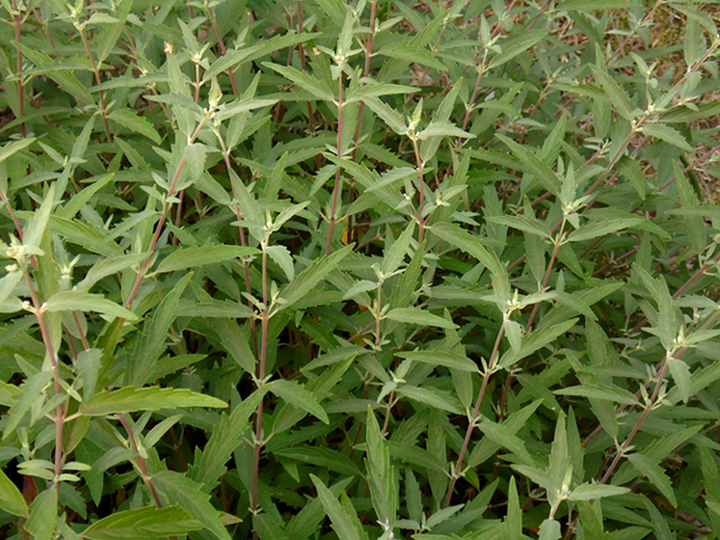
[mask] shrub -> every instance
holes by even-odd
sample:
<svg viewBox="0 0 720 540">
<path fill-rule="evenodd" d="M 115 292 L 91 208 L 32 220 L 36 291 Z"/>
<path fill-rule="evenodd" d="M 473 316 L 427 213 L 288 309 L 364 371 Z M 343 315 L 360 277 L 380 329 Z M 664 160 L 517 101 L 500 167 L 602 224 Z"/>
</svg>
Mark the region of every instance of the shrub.
<svg viewBox="0 0 720 540">
<path fill-rule="evenodd" d="M 263 538 L 569 539 L 713 538 L 720 529 L 718 295 L 720 213 L 716 204 L 719 38 L 712 6 L 685 0 L 647 4 L 614 0 L 403 2 L 166 1 L 112 0 L 108 3 L 2 0 L 6 29 L 0 50 L 5 124 L 0 129 L 0 223 L 7 266 L 0 282 L 0 464 L 0 526 L 8 539 Z"/>
</svg>

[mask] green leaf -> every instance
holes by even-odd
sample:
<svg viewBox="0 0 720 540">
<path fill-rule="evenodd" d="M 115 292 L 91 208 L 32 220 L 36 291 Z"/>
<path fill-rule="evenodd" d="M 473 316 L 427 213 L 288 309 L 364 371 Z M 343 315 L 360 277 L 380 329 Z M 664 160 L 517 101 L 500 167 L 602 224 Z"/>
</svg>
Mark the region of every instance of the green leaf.
<svg viewBox="0 0 720 540">
<path fill-rule="evenodd" d="M 272 383 L 270 390 L 271 392 L 293 406 L 309 413 L 328 425 L 329 419 L 325 411 L 313 394 L 298 383 L 294 381 L 284 380 L 277 380 Z"/>
<path fill-rule="evenodd" d="M 590 63 L 590 67 L 596 80 L 602 85 L 608 97 L 620 115 L 627 120 L 631 120 L 634 118 L 635 108 L 625 90 L 603 69 Z M 598 46 L 596 54 L 603 54 Z"/>
<path fill-rule="evenodd" d="M 585 501 L 580 501 L 578 505 L 579 509 L 580 519 L 583 528 L 584 540 L 610 540 L 609 534 L 604 532 L 603 527 L 603 522 L 602 517 L 597 514 L 601 509 L 600 503 L 592 505 Z"/>
<path fill-rule="evenodd" d="M 140 134 L 149 139 L 157 145 L 161 144 L 161 138 L 151 123 L 146 118 L 139 116 L 131 109 L 124 108 L 113 111 L 108 117 L 111 120 L 130 130 L 131 132 Z"/>
<path fill-rule="evenodd" d="M 290 519 L 285 528 L 285 532 L 288 538 L 292 539 L 311 538 L 313 533 L 320 528 L 321 524 L 325 517 L 325 511 L 319 498 L 315 498 L 307 504 L 296 514 Z M 342 491 L 353 481 L 353 477 L 348 477 L 332 485 L 329 489 L 333 497 L 338 497 Z"/>
<path fill-rule="evenodd" d="M 203 492 L 208 493 L 214 489 L 227 469 L 225 465 L 228 461 L 237 447 L 242 443 L 242 437 L 251 427 L 249 420 L 250 416 L 255 412 L 259 404 L 272 385 L 266 383 L 250 395 L 228 415 L 223 414 L 217 427 L 212 433 L 203 450 L 196 447 L 194 462 L 189 471 L 189 478 L 201 484 Z"/>
<path fill-rule="evenodd" d="M 675 382 L 683 402 L 687 404 L 691 397 L 691 374 L 688 365 L 682 360 L 675 358 L 669 358 L 668 361 L 669 365 L 668 366 Z"/>
<path fill-rule="evenodd" d="M 318 497 L 331 521 L 333 529 L 340 539 L 345 540 L 367 540 L 367 535 L 362 527 L 352 506 L 348 498 L 348 503 L 341 505 L 336 498 L 319 478 L 311 474 L 310 477 L 318 493 Z"/>
<path fill-rule="evenodd" d="M 388 312 L 385 317 L 391 320 L 404 323 L 415 324 L 422 326 L 432 326 L 449 329 L 459 328 L 458 326 L 442 317 L 437 316 L 419 308 L 395 308 Z"/>
<path fill-rule="evenodd" d="M 354 245 L 348 245 L 341 249 L 318 259 L 302 272 L 296 276 L 294 280 L 282 291 L 280 298 L 280 302 L 283 309 L 289 307 L 303 298 L 321 281 L 353 250 Z"/>
<path fill-rule="evenodd" d="M 47 311 L 52 312 L 72 311 L 93 312 L 101 313 L 109 316 L 132 321 L 137 320 L 137 316 L 131 311 L 118 305 L 111 301 L 105 299 L 102 295 L 86 293 L 85 291 L 73 290 L 71 291 L 63 291 L 56 293 L 47 300 L 46 305 Z"/>
<path fill-rule="evenodd" d="M 623 156 L 616 165 L 622 177 L 629 181 L 642 200 L 645 200 L 646 194 L 645 184 L 646 180 L 640 165 L 636 160 L 628 156 Z"/>
<path fill-rule="evenodd" d="M 405 385 L 397 389 L 398 394 L 412 399 L 420 403 L 427 405 L 431 408 L 435 408 L 455 414 L 464 414 L 464 411 L 460 404 L 454 396 L 439 390 L 424 387 Z"/>
<path fill-rule="evenodd" d="M 376 418 L 371 408 L 368 408 L 366 428 L 366 447 L 367 457 L 365 461 L 368 474 L 368 481 L 373 504 L 377 515 L 385 530 L 392 529 L 395 523 L 398 501 L 398 496 L 395 485 L 394 470 L 391 466 L 390 456 Z"/>
<path fill-rule="evenodd" d="M 626 228 L 633 227 L 641 223 L 645 222 L 645 219 L 638 217 L 626 217 L 628 218 L 610 219 L 583 224 L 580 228 L 573 231 L 566 239 L 570 242 L 576 242 L 583 241 L 611 234 Z"/>
<path fill-rule="evenodd" d="M 140 387 L 148 382 L 148 378 L 154 370 L 157 361 L 166 348 L 167 335 L 176 313 L 179 300 L 192 277 L 193 273 L 187 273 L 162 300 L 150 318 L 144 322 L 143 328 L 127 358 L 124 379 L 125 385 Z"/>
<path fill-rule="evenodd" d="M 499 273 L 498 262 L 483 245 L 480 237 L 471 235 L 469 232 L 453 224 L 445 223 L 438 223 L 433 225 L 430 229 L 434 235 L 474 257 L 483 264 L 494 274 Z"/>
<path fill-rule="evenodd" d="M 137 389 L 131 386 L 110 392 L 106 391 L 98 393 L 87 403 L 82 404 L 79 410 L 80 414 L 88 416 L 103 416 L 125 412 L 150 411 L 188 407 L 203 407 L 220 408 L 227 407 L 227 403 L 211 396 L 195 393 L 186 389 L 151 387 Z"/>
<path fill-rule="evenodd" d="M 647 135 L 657 138 L 688 152 L 693 152 L 694 149 L 681 134 L 679 131 L 667 125 L 656 123 L 654 124 L 647 124 L 642 127 L 642 132 Z"/>
<path fill-rule="evenodd" d="M 152 480 L 154 485 L 159 492 L 164 495 L 171 504 L 177 504 L 194 520 L 210 531 L 218 540 L 232 540 L 219 517 L 219 511 L 215 509 L 209 501 L 209 495 L 201 492 L 201 485 L 188 478 L 184 475 L 173 471 L 162 471 L 153 475 Z"/>
<path fill-rule="evenodd" d="M 488 221 L 502 225 L 508 226 L 542 238 L 549 238 L 553 235 L 550 230 L 544 222 L 540 221 L 533 217 L 523 215 L 507 216 L 495 216 L 489 217 Z"/>
<path fill-rule="evenodd" d="M 555 325 L 546 326 L 527 335 L 523 338 L 522 345 L 519 351 L 510 350 L 503 354 L 498 364 L 504 367 L 513 365 L 519 361 L 552 342 L 572 328 L 576 323 L 578 319 L 571 319 Z"/>
<path fill-rule="evenodd" d="M 505 425 L 501 423 L 495 423 L 488 420 L 478 423 L 478 428 L 489 438 L 497 444 L 507 449 L 520 459 L 524 463 L 530 467 L 535 467 L 535 462 L 526 449 L 524 441 L 518 437 Z"/>
<path fill-rule="evenodd" d="M 410 222 L 405 228 L 402 234 L 393 243 L 390 248 L 385 250 L 385 255 L 382 262 L 382 273 L 386 276 L 393 274 L 400 266 L 404 260 L 409 248 L 413 237 L 415 226 L 415 222 Z"/>
<path fill-rule="evenodd" d="M 555 9 L 566 11 L 583 11 L 581 12 L 615 9 L 620 9 L 624 10 L 633 7 L 641 5 L 640 3 L 627 0 L 568 0 L 558 5 Z"/>
<path fill-rule="evenodd" d="M 414 361 L 420 362 L 436 366 L 442 366 L 468 372 L 477 372 L 478 368 L 477 364 L 466 356 L 440 350 L 417 350 L 419 351 L 399 352 L 395 355 L 401 358 L 408 358 Z"/>
<path fill-rule="evenodd" d="M 43 391 L 53 377 L 52 371 L 48 370 L 39 372 L 26 379 L 24 383 L 20 386 L 20 391 L 15 397 L 15 403 L 9 412 L 9 417 L 3 433 L 3 439 L 5 439 L 14 432 L 24 416 L 31 408 L 33 404 Z"/>
<path fill-rule="evenodd" d="M 0 279 L 0 304 L 6 302 L 13 292 L 15 288 L 23 278 L 23 275 L 21 271 L 16 271 L 8 273 Z"/>
<path fill-rule="evenodd" d="M 297 69 L 268 62 L 264 62 L 263 65 L 279 73 L 299 87 L 308 92 L 317 99 L 324 101 L 332 102 L 336 99 L 333 90 L 326 85 L 325 81 L 321 81 L 311 74 L 298 71 Z"/>
<path fill-rule="evenodd" d="M 684 56 L 685 62 L 688 68 L 692 68 L 703 56 L 707 50 L 707 46 L 703 30 L 698 19 L 688 16 L 685 27 L 684 50 Z"/>
<path fill-rule="evenodd" d="M 51 485 L 48 489 L 39 494 L 30 505 L 30 517 L 25 525 L 25 529 L 32 534 L 34 540 L 51 540 L 56 528 L 58 504 L 58 493 L 55 486 Z"/>
<path fill-rule="evenodd" d="M 656 461 L 641 453 L 634 453 L 626 456 L 635 468 L 652 483 L 667 500 L 675 507 L 677 507 L 677 502 L 670 478 L 666 475 L 664 470 L 658 465 Z"/>
<path fill-rule="evenodd" d="M 405 122 L 405 119 L 397 112 L 377 97 L 366 96 L 361 99 L 372 111 L 396 133 L 400 135 L 404 135 L 407 133 L 408 127 Z"/>
<path fill-rule="evenodd" d="M 33 137 L 29 137 L 24 139 L 17 141 L 10 142 L 4 145 L 0 151 L 0 164 L 6 160 L 18 152 L 24 149 L 33 144 L 37 140 Z"/>
<path fill-rule="evenodd" d="M 540 527 L 539 536 L 539 540 L 559 540 L 562 535 L 561 526 L 559 522 L 553 519 L 545 519 L 542 523 Z"/>
<path fill-rule="evenodd" d="M 508 490 L 508 509 L 507 514 L 504 520 L 505 526 L 505 532 L 507 540 L 518 539 L 522 539 L 522 510 L 519 503 L 519 498 L 516 484 L 515 477 L 511 475 Z"/>
<path fill-rule="evenodd" d="M 110 183 L 114 180 L 115 174 L 111 173 L 94 177 L 93 182 L 65 203 L 63 207 L 58 209 L 55 214 L 56 216 L 67 219 L 73 219 L 101 188 Z"/>
<path fill-rule="evenodd" d="M 289 282 L 293 280 L 295 276 L 294 265 L 292 257 L 289 251 L 285 246 L 279 245 L 266 247 L 267 254 L 279 265 L 285 274 Z"/>
<path fill-rule="evenodd" d="M 291 31 L 284 35 L 276 36 L 269 39 L 264 39 L 251 45 L 227 51 L 227 53 L 219 57 L 203 74 L 204 80 L 208 81 L 224 72 L 241 64 L 245 64 L 268 55 L 274 51 L 291 47 L 308 40 L 311 40 L 320 35 L 320 33 L 296 33 Z"/>
<path fill-rule="evenodd" d="M 176 506 L 161 508 L 154 506 L 148 506 L 141 508 L 119 512 L 97 521 L 83 531 L 80 536 L 94 540 L 114 540 L 157 539 L 173 535 L 182 535 L 192 531 L 202 529 L 202 525 L 198 522 L 191 519 L 187 512 Z"/>
<path fill-rule="evenodd" d="M 627 488 L 619 486 L 590 483 L 585 483 L 574 489 L 569 496 L 569 500 L 576 501 L 591 501 L 597 499 L 625 494 L 631 491 Z"/>
<path fill-rule="evenodd" d="M 49 189 L 43 202 L 39 208 L 34 212 L 33 217 L 25 231 L 23 240 L 23 244 L 27 246 L 31 246 L 39 249 L 53 206 L 55 193 L 55 186 L 53 183 Z"/>
<path fill-rule="evenodd" d="M 548 33 L 546 29 L 537 29 L 535 30 L 529 30 L 520 32 L 516 32 L 509 37 L 499 42 L 502 51 L 494 56 L 487 69 L 491 70 L 506 63 L 513 58 L 538 44 Z"/>
<path fill-rule="evenodd" d="M 524 146 L 519 144 L 508 137 L 499 133 L 495 133 L 495 137 L 505 144 L 519 160 L 521 169 L 526 172 L 535 176 L 545 189 L 556 195 L 560 192 L 561 188 L 560 181 L 555 173 L 549 166 L 536 156 L 534 152 Z"/>
<path fill-rule="evenodd" d="M 587 383 L 580 386 L 575 386 L 567 388 L 562 388 L 554 391 L 555 395 L 577 396 L 581 396 L 598 399 L 611 401 L 626 405 L 639 405 L 637 397 L 627 390 L 614 386 Z"/>
<path fill-rule="evenodd" d="M 13 515 L 21 517 L 27 518 L 29 514 L 27 505 L 20 491 L 15 485 L 5 474 L 0 468 L 0 509 Z"/>
</svg>

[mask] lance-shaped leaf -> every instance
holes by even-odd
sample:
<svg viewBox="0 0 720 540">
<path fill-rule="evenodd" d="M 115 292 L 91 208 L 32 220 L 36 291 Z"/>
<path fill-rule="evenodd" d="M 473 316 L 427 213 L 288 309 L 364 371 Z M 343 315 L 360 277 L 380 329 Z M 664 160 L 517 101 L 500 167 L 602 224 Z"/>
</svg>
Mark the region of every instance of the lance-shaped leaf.
<svg viewBox="0 0 720 540">
<path fill-rule="evenodd" d="M 528 31 L 516 32 L 509 37 L 500 42 L 501 50 L 493 59 L 488 66 L 488 69 L 493 69 L 503 64 L 539 43 L 548 33 L 546 29 L 537 29 Z"/>
<path fill-rule="evenodd" d="M 155 487 L 172 504 L 176 504 L 186 511 L 189 516 L 211 532 L 219 540 L 232 540 L 219 517 L 220 513 L 209 501 L 209 495 L 201 492 L 201 485 L 179 473 L 171 471 L 162 471 L 152 476 L 152 480 Z"/>
<path fill-rule="evenodd" d="M 142 135 L 158 145 L 161 144 L 161 139 L 151 122 L 145 118 L 137 115 L 133 110 L 126 108 L 114 110 L 108 117 L 111 120 L 135 133 Z"/>
<path fill-rule="evenodd" d="M 287 308 L 307 295 L 321 281 L 331 272 L 335 269 L 340 262 L 353 250 L 354 245 L 348 245 L 339 250 L 334 252 L 328 256 L 324 256 L 316 260 L 307 268 L 295 277 L 295 279 L 285 288 L 281 294 L 279 302 L 282 308 Z"/>
<path fill-rule="evenodd" d="M 243 257 L 258 254 L 258 250 L 254 248 L 229 245 L 206 245 L 193 247 L 176 249 L 167 257 L 161 261 L 156 271 L 159 273 L 172 272 L 189 268 L 218 263 Z"/>
<path fill-rule="evenodd" d="M 501 423 L 495 423 L 487 420 L 478 424 L 479 429 L 489 438 L 497 444 L 507 449 L 520 459 L 524 463 L 531 468 L 535 465 L 534 461 L 526 449 L 523 440 L 518 437 L 505 425 Z"/>
<path fill-rule="evenodd" d="M 645 221 L 645 219 L 634 216 L 632 217 L 604 220 L 596 222 L 586 223 L 579 228 L 573 231 L 566 239 L 570 242 L 575 242 L 587 240 L 614 233 L 623 229 L 635 226 Z"/>
<path fill-rule="evenodd" d="M 39 494 L 30 505 L 30 516 L 24 528 L 32 535 L 33 540 L 51 540 L 56 528 L 58 504 L 58 491 L 54 485 L 45 491 Z"/>
<path fill-rule="evenodd" d="M 443 240 L 474 257 L 488 268 L 494 274 L 498 274 L 498 262 L 494 256 L 483 246 L 481 238 L 472 235 L 467 231 L 453 224 L 445 223 L 437 223 L 430 227 L 431 232 Z"/>
<path fill-rule="evenodd" d="M 98 393 L 87 403 L 82 404 L 78 413 L 88 416 L 102 416 L 124 412 L 149 411 L 189 407 L 199 407 L 222 408 L 227 407 L 226 403 L 214 397 L 193 392 L 187 389 L 161 388 L 156 386 L 143 388 L 126 387 L 111 392 L 105 391 Z"/>
<path fill-rule="evenodd" d="M 101 313 L 110 316 L 132 321 L 137 320 L 137 316 L 131 311 L 118 305 L 111 301 L 106 299 L 101 295 L 88 293 L 84 291 L 71 290 L 58 292 L 49 298 L 46 304 L 46 309 L 51 312 L 73 311 L 92 312 Z"/>
<path fill-rule="evenodd" d="M 619 387 L 615 386 L 588 383 L 581 386 L 575 386 L 567 388 L 562 388 L 554 391 L 555 395 L 580 396 L 591 398 L 611 401 L 626 405 L 639 405 L 637 397 L 632 393 Z"/>
<path fill-rule="evenodd" d="M 398 497 L 394 474 L 394 469 L 391 465 L 390 456 L 376 418 L 371 408 L 368 408 L 366 435 L 366 445 L 367 457 L 365 461 L 372 500 L 378 518 L 384 530 L 392 530 L 396 519 Z"/>
<path fill-rule="evenodd" d="M 651 482 L 659 491 L 673 506 L 677 507 L 677 500 L 672 486 L 672 482 L 660 465 L 653 459 L 642 453 L 627 454 L 627 458 L 637 470 Z"/>
<path fill-rule="evenodd" d="M 560 192 L 561 187 L 560 182 L 555 172 L 545 163 L 540 159 L 528 148 L 503 135 L 496 133 L 495 136 L 505 144 L 519 160 L 520 168 L 524 171 L 535 176 L 545 189 L 556 195 Z"/>
<path fill-rule="evenodd" d="M 294 381 L 284 380 L 278 380 L 273 382 L 270 391 L 277 396 L 294 406 L 311 414 L 325 423 L 329 424 L 329 419 L 326 413 L 313 394 L 298 383 Z"/>
<path fill-rule="evenodd" d="M 141 508 L 119 512 L 95 522 L 81 533 L 81 537 L 93 540 L 134 540 L 139 538 L 148 539 L 162 538 L 174 535 L 184 535 L 191 531 L 203 529 L 202 525 L 197 521 L 191 519 L 187 512 L 177 506 L 172 506 L 161 508 L 154 506 L 149 506 Z"/>
<path fill-rule="evenodd" d="M 140 387 L 147 383 L 150 376 L 153 372 L 158 359 L 166 349 L 167 336 L 170 326 L 175 318 L 179 301 L 193 274 L 188 272 L 163 299 L 150 318 L 144 322 L 143 328 L 128 356 L 124 380 L 125 384 Z"/>
<path fill-rule="evenodd" d="M 579 486 L 572 491 L 568 498 L 573 501 L 590 501 L 601 498 L 622 495 L 630 492 L 630 489 L 620 486 L 608 485 L 593 483 L 586 483 Z"/>
<path fill-rule="evenodd" d="M 0 468 L 0 509 L 13 515 L 26 518 L 28 515 L 28 507 L 21 493 L 14 483 L 4 473 Z"/>
<path fill-rule="evenodd" d="M 26 229 L 23 242 L 27 246 L 38 248 L 41 244 L 43 235 L 48 222 L 54 201 L 55 185 L 51 184 L 45 199 L 41 205 L 34 213 L 29 225 Z"/>
<path fill-rule="evenodd" d="M 656 123 L 654 124 L 647 124 L 642 127 L 642 132 L 647 135 L 657 138 L 673 145 L 687 152 L 693 152 L 694 148 L 686 141 L 678 130 L 664 124 Z"/>
<path fill-rule="evenodd" d="M 310 475 L 311 479 L 317 490 L 318 497 L 331 521 L 333 529 L 340 539 L 347 540 L 367 540 L 367 534 L 364 530 L 351 503 L 343 492 L 344 504 L 341 504 L 320 479 L 314 475 Z"/>
<path fill-rule="evenodd" d="M 243 435 L 251 426 L 249 419 L 273 383 L 262 386 L 235 408 L 230 415 L 223 415 L 217 428 L 213 430 L 209 440 L 202 451 L 196 446 L 194 462 L 189 471 L 189 477 L 203 485 L 202 491 L 208 493 L 213 490 L 226 470 L 225 465 L 232 455 L 233 451 L 241 444 Z"/>
<path fill-rule="evenodd" d="M 432 314 L 424 310 L 417 308 L 395 308 L 385 315 L 386 318 L 394 321 L 425 326 L 432 326 L 449 329 L 457 328 L 457 325 L 441 317 Z"/>
<path fill-rule="evenodd" d="M 467 357 L 463 355 L 440 350 L 427 350 L 423 351 L 402 351 L 395 355 L 401 358 L 408 358 L 414 361 L 430 364 L 436 366 L 442 366 L 457 369 L 461 371 L 473 372 L 477 372 L 478 368 L 477 364 Z"/>
<path fill-rule="evenodd" d="M 333 90 L 326 85 L 325 82 L 318 79 L 309 73 L 301 72 L 294 68 L 283 66 L 276 64 L 267 62 L 262 64 L 279 73 L 299 87 L 308 92 L 316 98 L 320 100 L 331 102 L 335 100 L 335 96 Z"/>
<path fill-rule="evenodd" d="M 266 39 L 252 45 L 233 50 L 229 50 L 215 61 L 203 75 L 205 81 L 210 80 L 231 68 L 234 68 L 240 64 L 244 64 L 263 57 L 274 51 L 286 48 L 291 47 L 305 41 L 310 40 L 320 35 L 320 33 L 302 33 L 288 32 L 287 34 Z"/>
<path fill-rule="evenodd" d="M 23 417 L 31 408 L 35 401 L 53 377 L 53 372 L 48 370 L 39 372 L 26 379 L 20 388 L 20 392 L 15 397 L 15 403 L 9 412 L 9 417 L 3 435 L 3 439 L 7 438 L 17 427 L 20 423 Z"/>
</svg>

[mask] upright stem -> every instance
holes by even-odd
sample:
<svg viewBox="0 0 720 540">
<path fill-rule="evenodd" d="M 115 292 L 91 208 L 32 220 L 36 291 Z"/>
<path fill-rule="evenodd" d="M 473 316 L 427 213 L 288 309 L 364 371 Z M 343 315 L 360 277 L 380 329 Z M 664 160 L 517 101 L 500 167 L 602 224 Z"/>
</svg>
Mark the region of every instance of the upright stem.
<svg viewBox="0 0 720 540">
<path fill-rule="evenodd" d="M 45 348 L 51 363 L 53 371 L 54 386 L 55 394 L 61 394 L 62 390 L 58 360 L 50 336 L 47 323 L 44 317 L 45 310 L 44 305 L 40 302 L 28 271 L 24 267 L 22 270 L 24 278 L 29 290 L 33 306 L 33 311 L 36 316 Z M 59 492 L 60 486 L 58 479 L 62 472 L 63 464 L 63 433 L 65 418 L 65 412 L 62 405 L 57 405 L 54 419 L 56 428 L 56 439 L 54 455 L 54 463 L 55 487 Z"/>
<path fill-rule="evenodd" d="M 336 170 L 331 213 L 329 223 L 329 231 L 326 245 L 325 256 L 329 255 L 336 221 L 336 216 L 337 204 L 340 188 L 340 167 L 338 166 Z M 337 156 L 340 157 L 342 152 L 343 107 L 343 76 L 340 72 L 338 88 L 339 89 L 338 108 L 338 118 L 337 141 Z"/>
<path fill-rule="evenodd" d="M 170 205 L 166 202 L 163 206 L 163 208 L 148 249 L 151 255 L 146 258 L 137 274 L 136 281 L 125 305 L 129 309 L 137 293 L 144 278 L 144 275 L 154 250 L 162 232 L 167 215 L 170 209 Z M 182 157 L 177 167 L 168 190 L 167 199 L 174 195 L 176 186 L 186 162 L 186 158 Z M 208 118 L 207 114 L 202 119 L 189 140 L 188 145 L 193 144 Z"/>
<path fill-rule="evenodd" d="M 96 84 L 99 86 L 102 82 L 99 68 L 96 63 L 90 48 L 82 25 L 76 22 L 76 27 L 80 35 L 91 63 L 95 78 Z M 102 90 L 98 90 L 99 94 L 101 111 L 107 142 L 112 142 L 112 137 L 109 128 L 104 94 Z"/>
<path fill-rule="evenodd" d="M 479 411 L 489 379 L 494 369 L 495 364 L 499 355 L 499 349 L 502 338 L 504 334 L 504 323 L 500 329 L 497 336 L 488 366 L 483 375 L 482 386 L 469 423 L 459 457 L 448 488 L 445 504 L 445 508 L 449 506 L 457 479 L 460 477 L 463 461 L 468 449 L 473 430 L 474 430 L 479 413 Z M 510 315 L 505 315 L 503 321 L 504 322 Z"/>
<path fill-rule="evenodd" d="M 416 138 L 412 138 L 412 142 L 419 176 L 419 209 L 418 213 L 419 231 L 419 243 L 422 243 L 424 238 L 425 222 L 424 215 L 424 163 L 421 158 Z"/>
<path fill-rule="evenodd" d="M 22 79 L 23 59 L 20 49 L 18 47 L 17 54 L 17 81 L 18 103 L 18 112 L 20 119 L 24 118 L 24 87 Z M 12 0 L 13 14 L 13 21 L 15 32 L 15 40 L 19 45 L 21 42 L 21 25 L 22 21 L 20 15 L 17 4 L 17 0 Z M 26 136 L 26 127 L 23 121 L 20 125 L 21 135 L 24 139 Z"/>
<path fill-rule="evenodd" d="M 163 504 L 148 472 L 145 460 L 142 456 L 132 427 L 126 414 L 122 412 L 118 414 L 118 418 L 126 431 L 129 437 L 130 442 L 133 449 L 137 455 L 135 461 L 142 478 L 148 489 L 157 507 L 162 508 Z"/>
<path fill-rule="evenodd" d="M 267 291 L 267 245 L 269 238 L 268 234 L 262 246 L 263 251 L 262 256 L 262 283 L 263 305 L 261 323 L 261 346 L 260 361 L 258 367 L 257 380 L 258 388 L 264 384 L 268 341 L 269 309 Z M 258 510 L 258 487 L 259 465 L 262 441 L 263 401 L 262 398 L 257 408 L 254 453 L 253 472 L 253 476 L 251 500 L 251 511 L 255 514 Z M 257 533 L 253 532 L 255 539 Z"/>
</svg>

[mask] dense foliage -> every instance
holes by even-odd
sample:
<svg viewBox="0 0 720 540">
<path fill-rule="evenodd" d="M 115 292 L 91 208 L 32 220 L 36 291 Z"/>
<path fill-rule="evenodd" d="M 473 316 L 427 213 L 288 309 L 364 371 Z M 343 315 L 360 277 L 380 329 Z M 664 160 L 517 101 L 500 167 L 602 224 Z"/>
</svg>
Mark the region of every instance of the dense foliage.
<svg viewBox="0 0 720 540">
<path fill-rule="evenodd" d="M 720 210 L 714 196 L 720 87 L 716 4 L 679 0 L 410 1 L 138 0 L 2 0 L 4 31 L 0 36 L 3 124 L 0 130 L 0 230 L 5 268 L 0 284 L 0 536 L 30 539 L 306 539 L 633 539 L 714 538 L 720 529 L 720 350 L 718 346 Z"/>
</svg>

